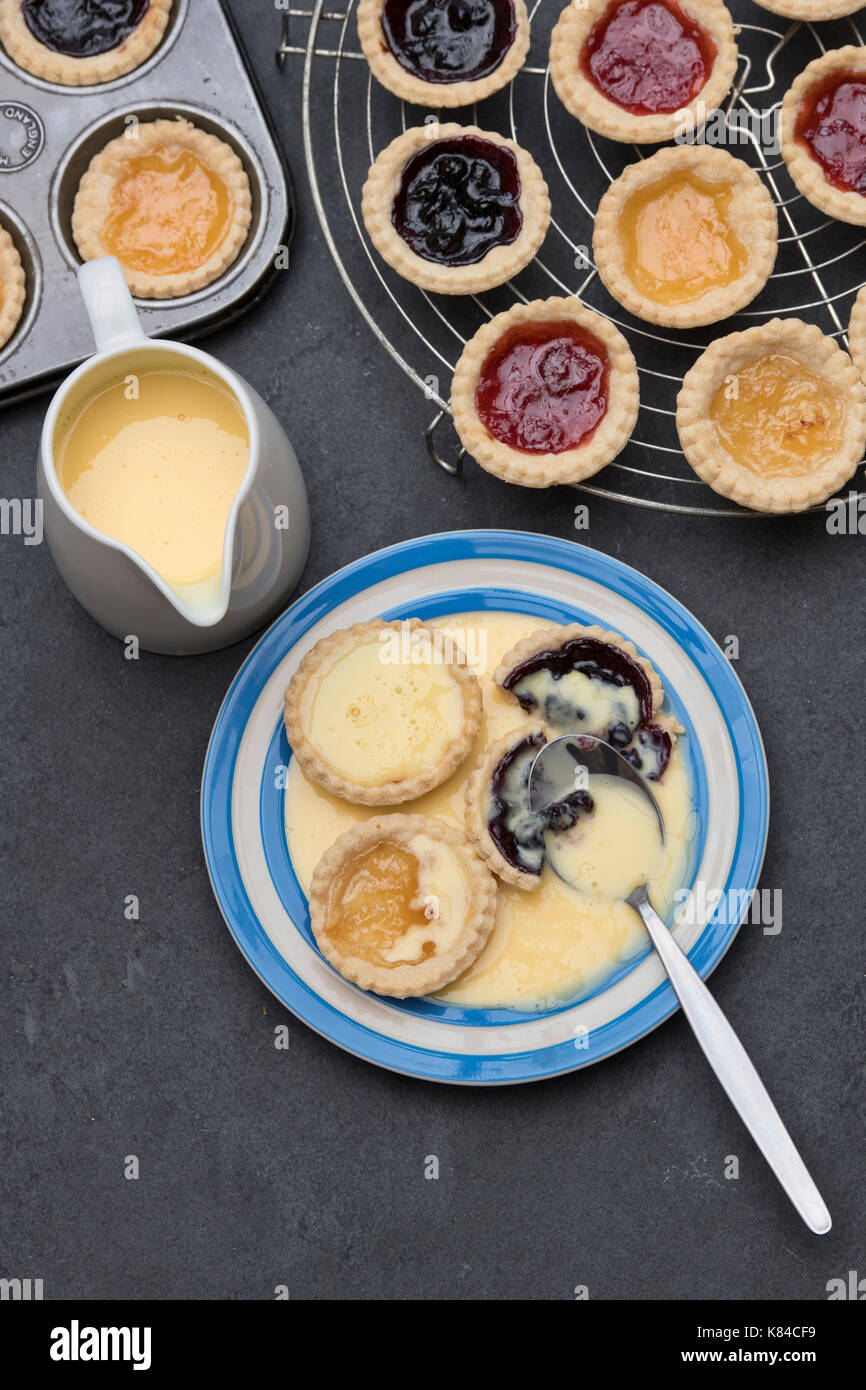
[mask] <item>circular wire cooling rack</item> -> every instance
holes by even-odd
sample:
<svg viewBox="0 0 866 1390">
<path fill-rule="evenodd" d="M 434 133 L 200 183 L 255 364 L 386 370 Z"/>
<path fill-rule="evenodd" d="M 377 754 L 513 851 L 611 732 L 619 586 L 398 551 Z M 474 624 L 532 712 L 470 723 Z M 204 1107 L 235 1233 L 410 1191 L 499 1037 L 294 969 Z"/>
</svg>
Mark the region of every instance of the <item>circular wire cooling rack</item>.
<svg viewBox="0 0 866 1390">
<path fill-rule="evenodd" d="M 854 18 L 819 26 L 787 22 L 745 0 L 728 0 L 740 33 L 738 75 L 723 111 L 707 125 L 707 137 L 747 160 L 763 176 L 779 213 L 779 250 L 773 276 L 751 306 L 723 323 L 695 331 L 661 330 L 629 315 L 608 294 L 593 266 L 591 248 L 595 209 L 608 184 L 634 159 L 646 157 L 647 147 L 621 145 L 594 135 L 566 112 L 553 91 L 546 59 L 550 34 L 563 0 L 531 0 L 532 43 L 526 65 L 507 89 L 477 107 L 443 116 L 507 133 L 532 153 L 548 180 L 553 210 L 550 230 L 537 259 L 509 284 L 482 296 L 433 296 L 406 282 L 382 262 L 369 242 L 360 213 L 361 189 L 374 157 L 407 126 L 437 120 L 440 114 L 402 103 L 373 80 L 357 42 L 354 0 L 339 0 L 335 10 L 316 0 L 312 10 L 283 9 L 279 63 L 289 54 L 303 55 L 302 117 L 306 162 L 313 200 L 326 244 L 349 294 L 378 340 L 420 390 L 434 413 L 424 433 L 431 457 L 450 474 L 460 471 L 462 455 L 456 435 L 444 445 L 439 442 L 450 413 L 448 398 L 453 370 L 465 342 L 485 320 L 516 302 L 557 295 L 575 295 L 623 329 L 639 366 L 641 393 L 639 420 L 630 443 L 616 461 L 579 489 L 593 495 L 651 509 L 698 515 L 755 517 L 763 514 L 727 505 L 691 471 L 682 454 L 675 429 L 675 400 L 684 374 L 713 338 L 787 314 L 810 320 L 847 347 L 846 332 L 852 302 L 864 279 L 864 230 L 826 218 L 799 195 L 778 152 L 778 114 L 784 92 L 807 63 L 829 49 L 864 41 Z"/>
</svg>

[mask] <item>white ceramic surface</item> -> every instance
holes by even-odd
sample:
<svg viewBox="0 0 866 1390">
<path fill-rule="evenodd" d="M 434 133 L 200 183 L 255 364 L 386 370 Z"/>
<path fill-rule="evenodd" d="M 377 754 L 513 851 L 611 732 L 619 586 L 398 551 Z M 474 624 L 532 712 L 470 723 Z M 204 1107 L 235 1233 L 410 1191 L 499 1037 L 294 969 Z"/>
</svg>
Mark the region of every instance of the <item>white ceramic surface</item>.
<svg viewBox="0 0 866 1390">
<path fill-rule="evenodd" d="M 43 427 L 37 472 L 37 494 L 43 503 L 44 530 L 57 568 L 77 599 L 96 621 L 121 640 L 134 635 L 143 649 L 175 655 L 201 653 L 234 643 L 262 626 L 284 606 L 301 574 L 309 548 L 309 514 L 304 483 L 294 450 L 276 416 L 246 381 L 216 359 L 194 347 L 144 335 L 117 259 L 108 256 L 81 266 L 79 280 L 98 351 L 70 375 L 52 399 Z M 224 539 L 219 595 L 209 607 L 188 605 L 133 549 L 96 530 L 77 512 L 66 497 L 55 470 L 52 444 L 57 417 L 71 390 L 78 389 L 90 373 L 101 372 L 107 362 L 122 368 L 124 355 L 140 364 L 143 352 L 202 365 L 222 379 L 240 403 L 249 430 L 250 450 L 248 466 L 230 512 Z M 288 515 L 288 527 L 277 526 L 277 518 Z"/>
</svg>

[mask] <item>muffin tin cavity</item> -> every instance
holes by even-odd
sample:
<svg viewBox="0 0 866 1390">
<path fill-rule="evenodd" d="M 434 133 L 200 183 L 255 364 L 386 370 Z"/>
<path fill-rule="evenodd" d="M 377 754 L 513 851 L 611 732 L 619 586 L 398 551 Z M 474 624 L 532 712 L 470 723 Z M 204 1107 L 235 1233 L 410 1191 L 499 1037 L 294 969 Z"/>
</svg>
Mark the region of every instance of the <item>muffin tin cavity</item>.
<svg viewBox="0 0 866 1390">
<path fill-rule="evenodd" d="M 94 341 L 75 279 L 82 260 L 72 234 L 72 212 L 79 183 L 94 156 L 133 124 L 182 117 L 232 148 L 242 163 L 250 185 L 251 218 L 243 246 L 224 272 L 204 287 L 178 297 L 138 299 L 142 328 L 151 335 L 192 339 L 240 314 L 263 293 L 277 266 L 285 263 L 294 223 L 290 187 L 283 161 L 237 41 L 232 21 L 218 0 L 174 0 L 167 30 L 156 53 L 132 73 L 104 86 L 69 87 L 40 82 L 1 56 L 3 99 L 0 103 L 0 217 L 17 244 L 28 279 L 25 312 L 9 343 L 0 352 L 0 404 L 46 386 L 94 351 Z"/>
<path fill-rule="evenodd" d="M 125 108 L 101 119 L 82 133 L 63 155 L 57 169 L 51 201 L 51 219 L 56 240 L 69 265 L 76 270 L 83 262 L 72 232 L 72 213 L 80 182 L 92 159 L 111 141 L 135 129 L 135 122 L 142 124 L 181 116 L 202 130 L 217 137 L 231 147 L 240 159 L 248 178 L 252 202 L 250 226 L 243 246 L 235 259 L 216 281 L 195 293 L 160 301 L 171 306 L 194 304 L 210 296 L 241 273 L 255 254 L 267 215 L 268 188 L 265 173 L 253 149 L 237 131 L 205 109 L 182 103 L 155 103 Z M 136 298 L 136 303 L 144 306 L 157 304 L 156 300 Z M 130 152 L 135 153 L 134 135 L 130 134 Z"/>
</svg>

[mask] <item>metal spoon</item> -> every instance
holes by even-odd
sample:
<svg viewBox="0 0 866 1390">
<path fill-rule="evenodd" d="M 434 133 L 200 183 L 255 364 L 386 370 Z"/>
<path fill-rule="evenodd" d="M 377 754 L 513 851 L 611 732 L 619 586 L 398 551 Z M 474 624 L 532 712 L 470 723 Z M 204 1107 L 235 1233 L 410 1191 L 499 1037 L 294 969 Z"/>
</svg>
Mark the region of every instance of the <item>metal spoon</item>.
<svg viewBox="0 0 866 1390">
<path fill-rule="evenodd" d="M 832 1217 L 746 1052 L 715 1000 L 666 926 L 650 904 L 647 883 L 641 883 L 625 900 L 639 913 L 695 1036 L 728 1096 L 801 1217 L 812 1231 L 822 1235 L 830 1230 Z M 588 777 L 599 774 L 623 778 L 638 787 L 656 812 L 662 845 L 666 842 L 662 814 L 647 782 L 615 747 L 591 736 L 565 735 L 550 742 L 539 751 L 530 769 L 529 786 L 530 810 L 538 813 L 585 784 Z"/>
</svg>

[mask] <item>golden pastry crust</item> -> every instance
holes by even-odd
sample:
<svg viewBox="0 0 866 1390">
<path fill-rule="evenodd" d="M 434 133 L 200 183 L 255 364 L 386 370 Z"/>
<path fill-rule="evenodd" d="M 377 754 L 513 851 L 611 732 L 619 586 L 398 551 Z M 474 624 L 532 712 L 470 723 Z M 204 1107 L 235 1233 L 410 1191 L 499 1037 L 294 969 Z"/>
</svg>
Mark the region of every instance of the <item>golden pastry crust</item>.
<svg viewBox="0 0 866 1390">
<path fill-rule="evenodd" d="M 0 351 L 5 346 L 14 332 L 21 318 L 26 298 L 26 277 L 18 251 L 10 235 L 4 227 L 0 226 Z"/>
<path fill-rule="evenodd" d="M 676 328 L 687 328 L 718 322 L 743 308 L 762 290 L 772 272 L 777 252 L 778 222 L 773 198 L 757 173 L 743 161 L 716 147 L 686 145 L 662 150 L 627 167 L 602 196 L 596 217 L 593 239 L 594 260 L 600 276 L 612 296 L 630 312 L 648 322 Z M 750 254 L 744 273 L 728 285 L 713 287 L 689 303 L 663 305 L 644 294 L 627 274 L 620 221 L 627 203 L 637 192 L 678 173 L 690 173 L 709 182 L 730 185 L 734 192 L 731 207 L 731 228 Z"/>
<path fill-rule="evenodd" d="M 378 156 L 370 170 L 362 192 L 362 216 L 370 238 L 382 258 L 398 273 L 424 290 L 444 294 L 471 294 L 483 292 L 504 283 L 526 266 L 534 257 L 546 235 L 550 219 L 550 202 L 547 186 L 537 165 L 530 155 L 513 141 L 496 133 L 452 122 L 411 128 L 391 142 Z M 464 266 L 448 266 L 429 261 L 416 254 L 398 234 L 392 223 L 392 208 L 405 165 L 416 153 L 440 140 L 454 139 L 462 136 L 474 136 L 508 148 L 516 157 L 521 188 L 519 203 L 523 221 L 518 237 L 510 244 L 493 247 L 478 263 Z"/>
<path fill-rule="evenodd" d="M 811 62 L 798 76 L 783 98 L 781 109 L 781 152 L 789 173 L 798 190 L 811 204 L 832 217 L 852 225 L 866 225 L 866 196 L 853 191 L 844 191 L 829 183 L 820 164 L 795 136 L 795 124 L 802 103 L 807 93 L 817 82 L 821 82 L 837 71 L 860 71 L 866 81 L 866 47 L 848 46 L 827 53 Z"/>
<path fill-rule="evenodd" d="M 828 21 L 850 15 L 862 8 L 863 0 L 754 0 L 759 7 L 772 13 L 801 22 L 817 22 Z"/>
<path fill-rule="evenodd" d="M 447 780 L 469 754 L 479 731 L 482 707 L 480 683 L 455 647 L 452 653 L 457 660 L 442 663 L 459 689 L 462 698 L 463 720 L 461 728 L 435 763 L 420 767 L 414 775 L 372 785 L 345 775 L 329 761 L 325 753 L 308 736 L 302 715 L 302 699 L 308 684 L 348 642 L 362 642 L 365 638 L 392 630 L 396 633 L 426 632 L 434 640 L 435 629 L 428 628 L 419 620 L 414 618 L 407 621 L 396 620 L 390 623 L 377 619 L 339 630 L 322 639 L 305 655 L 284 694 L 284 720 L 289 743 L 306 775 L 327 791 L 355 804 L 375 806 L 395 805 L 415 799 Z"/>
<path fill-rule="evenodd" d="M 849 351 L 852 360 L 859 373 L 862 381 L 866 384 L 866 285 L 859 290 L 852 308 L 849 322 L 848 335 Z"/>
<path fill-rule="evenodd" d="M 635 360 L 623 335 L 611 322 L 582 304 L 577 298 L 554 298 L 516 305 L 485 323 L 464 347 L 453 378 L 451 400 L 454 423 L 464 448 L 485 470 L 509 482 L 530 487 L 546 487 L 562 483 L 574 483 L 593 475 L 618 455 L 628 441 L 635 426 L 639 405 L 639 379 Z M 610 368 L 607 411 L 589 439 L 579 446 L 559 453 L 524 453 L 496 439 L 481 420 L 476 407 L 476 389 L 486 358 L 506 331 L 519 323 L 562 320 L 570 319 L 599 339 L 608 353 Z"/>
<path fill-rule="evenodd" d="M 492 778 L 499 763 L 509 751 L 526 738 L 540 737 L 539 748 L 547 741 L 546 727 L 538 721 L 529 721 L 489 744 L 476 768 L 468 779 L 465 789 L 465 811 L 464 815 L 466 831 L 475 849 L 494 873 L 502 880 L 525 891 L 535 891 L 541 884 L 541 874 L 533 874 L 520 869 L 504 858 L 490 833 L 488 815 Z"/>
<path fill-rule="evenodd" d="M 682 8 L 712 39 L 717 51 L 715 62 L 703 89 L 687 106 L 674 112 L 644 115 L 629 112 L 606 97 L 582 73 L 579 61 L 581 51 L 593 28 L 609 6 L 611 0 L 587 0 L 583 5 L 569 4 L 560 16 L 552 32 L 549 57 L 551 78 L 558 96 L 568 111 L 590 129 L 610 139 L 627 143 L 658 143 L 673 138 L 683 127 L 685 113 L 711 112 L 719 106 L 734 80 L 738 58 L 733 19 L 721 0 L 683 0 Z"/>
<path fill-rule="evenodd" d="M 579 638 L 589 638 L 616 647 L 624 653 L 643 671 L 650 686 L 651 698 L 650 718 L 656 723 L 664 700 L 664 693 L 660 677 L 648 660 L 639 654 L 634 645 L 617 632 L 604 629 L 597 625 L 570 624 L 552 629 L 548 627 L 539 629 L 520 640 L 502 659 L 493 676 L 495 684 L 505 691 L 505 681 L 514 668 L 547 650 L 556 650 Z"/>
<path fill-rule="evenodd" d="M 825 501 L 852 476 L 861 461 L 866 443 L 866 390 L 847 353 L 814 325 L 793 318 L 778 320 L 718 339 L 701 355 L 685 377 L 677 401 L 676 423 L 681 446 L 690 465 L 717 493 L 754 510 L 770 512 L 798 512 Z M 710 415 L 711 404 L 727 379 L 758 357 L 774 353 L 791 356 L 822 377 L 847 402 L 844 441 L 837 455 L 806 477 L 760 477 L 736 461 L 723 446 Z"/>
<path fill-rule="evenodd" d="M 246 239 L 251 219 L 251 194 L 248 176 L 239 157 L 226 142 L 196 126 L 182 117 L 139 124 L 134 141 L 123 134 L 109 142 L 92 160 L 80 182 L 73 207 L 72 230 L 79 252 L 85 262 L 109 253 L 102 240 L 103 226 L 112 209 L 112 196 L 118 180 L 122 177 L 126 160 L 161 146 L 172 145 L 189 149 L 214 173 L 222 179 L 232 199 L 231 222 L 225 237 L 202 264 L 194 269 L 156 275 L 122 266 L 131 294 L 150 299 L 176 298 L 199 290 L 219 278 L 237 258 Z"/>
<path fill-rule="evenodd" d="M 82 58 L 56 52 L 44 45 L 32 34 L 23 17 L 21 0 L 0 0 L 0 41 L 12 61 L 23 70 L 48 82 L 69 86 L 89 86 L 112 81 L 136 69 L 148 59 L 162 41 L 171 11 L 172 0 L 151 0 L 145 13 L 136 27 L 121 44 L 105 53 Z"/>
<path fill-rule="evenodd" d="M 446 83 L 428 82 L 413 75 L 401 66 L 388 47 L 383 35 L 381 20 L 384 0 L 359 0 L 357 24 L 360 43 L 373 75 L 383 86 L 399 98 L 411 104 L 423 105 L 438 109 L 465 107 L 480 101 L 506 86 L 523 66 L 530 44 L 530 23 L 524 0 L 513 0 L 516 27 L 514 41 L 495 70 L 483 78 Z"/>
<path fill-rule="evenodd" d="M 496 881 L 460 830 L 427 816 L 394 814 L 376 817 L 345 831 L 323 855 L 314 872 L 309 897 L 311 925 L 321 952 L 341 975 L 366 990 L 400 998 L 426 995 L 445 987 L 463 973 L 481 953 L 494 926 L 496 911 Z M 394 843 L 409 848 L 419 834 L 447 847 L 458 861 L 467 894 L 466 910 L 457 940 L 441 954 L 436 953 L 418 962 L 385 967 L 349 953 L 328 936 L 329 890 L 334 878 L 347 862 L 381 842 Z"/>
</svg>

